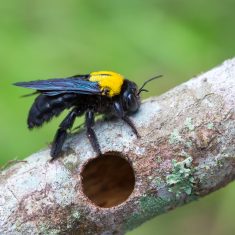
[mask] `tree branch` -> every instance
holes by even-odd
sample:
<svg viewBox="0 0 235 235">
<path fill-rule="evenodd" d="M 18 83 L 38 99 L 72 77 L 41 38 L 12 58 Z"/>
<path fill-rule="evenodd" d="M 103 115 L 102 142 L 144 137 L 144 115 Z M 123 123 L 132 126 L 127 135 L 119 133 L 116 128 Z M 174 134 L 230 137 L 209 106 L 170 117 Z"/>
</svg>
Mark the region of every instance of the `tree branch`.
<svg viewBox="0 0 235 235">
<path fill-rule="evenodd" d="M 128 126 L 119 120 L 103 122 L 98 122 L 95 128 L 104 156 L 97 159 L 83 131 L 69 137 L 64 148 L 64 156 L 50 163 L 49 148 L 29 156 L 24 162 L 19 162 L 0 173 L 0 234 L 121 234 L 139 225 L 150 218 L 208 194 L 225 185 L 235 178 L 235 58 L 225 62 L 220 66 L 181 85 L 160 96 L 144 101 L 139 112 L 131 117 L 142 137 L 138 140 Z"/>
</svg>

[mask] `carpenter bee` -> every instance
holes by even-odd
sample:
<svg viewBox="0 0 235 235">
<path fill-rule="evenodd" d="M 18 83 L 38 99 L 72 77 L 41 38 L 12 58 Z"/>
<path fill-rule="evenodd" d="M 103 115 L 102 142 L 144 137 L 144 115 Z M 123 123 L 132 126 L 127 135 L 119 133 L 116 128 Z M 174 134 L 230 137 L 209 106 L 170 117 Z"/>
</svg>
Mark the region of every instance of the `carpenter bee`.
<svg viewBox="0 0 235 235">
<path fill-rule="evenodd" d="M 68 134 L 68 130 L 71 129 L 76 118 L 84 114 L 85 114 L 85 123 L 87 131 L 87 136 L 93 148 L 100 156 L 101 152 L 97 137 L 93 129 L 95 119 L 95 113 L 102 114 L 108 116 L 114 116 L 120 118 L 129 125 L 137 137 L 140 137 L 134 124 L 129 117 L 130 114 L 137 112 L 140 106 L 140 93 L 148 90 L 144 89 L 146 84 L 154 79 L 161 77 L 161 75 L 152 78 L 145 81 L 143 85 L 138 89 L 137 85 L 133 82 L 124 78 L 123 76 L 117 73 L 109 71 L 99 71 L 83 75 L 77 75 L 66 78 L 62 78 L 15 83 L 14 85 L 22 87 L 37 90 L 32 94 L 38 94 L 29 112 L 27 121 L 29 129 L 42 126 L 44 122 L 49 122 L 53 117 L 61 114 L 63 110 L 70 109 L 69 113 L 60 124 L 53 141 L 50 154 L 53 159 L 57 158 L 61 152 L 63 144 Z"/>
</svg>

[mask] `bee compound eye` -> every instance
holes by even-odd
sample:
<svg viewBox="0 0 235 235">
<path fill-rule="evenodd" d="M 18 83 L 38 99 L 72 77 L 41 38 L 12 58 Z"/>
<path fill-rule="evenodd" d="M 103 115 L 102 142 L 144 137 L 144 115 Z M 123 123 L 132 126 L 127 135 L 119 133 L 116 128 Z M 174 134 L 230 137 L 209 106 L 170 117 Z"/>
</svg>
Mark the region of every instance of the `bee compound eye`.
<svg viewBox="0 0 235 235">
<path fill-rule="evenodd" d="M 134 95 L 131 93 L 130 93 L 127 98 L 129 108 L 130 107 L 133 105 L 134 101 Z"/>
<path fill-rule="evenodd" d="M 137 98 L 134 94 L 130 93 L 127 97 L 127 106 L 129 111 L 134 112 L 138 109 L 138 102 Z"/>
</svg>

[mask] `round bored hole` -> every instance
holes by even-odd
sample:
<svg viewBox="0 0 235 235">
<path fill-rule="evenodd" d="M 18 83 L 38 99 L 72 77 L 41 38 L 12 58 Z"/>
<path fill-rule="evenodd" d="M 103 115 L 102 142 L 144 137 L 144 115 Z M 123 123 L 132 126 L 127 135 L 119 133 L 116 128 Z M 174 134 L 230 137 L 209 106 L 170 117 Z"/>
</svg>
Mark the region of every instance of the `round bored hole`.
<svg viewBox="0 0 235 235">
<path fill-rule="evenodd" d="M 116 153 L 109 153 L 94 159 L 93 159 L 86 164 L 82 172 L 82 186 L 84 194 L 95 204 L 98 206 L 106 208 L 112 207 L 120 204 L 126 200 L 132 192 L 134 190 L 135 180 L 134 172 L 129 162 L 123 158 L 120 154 Z"/>
</svg>

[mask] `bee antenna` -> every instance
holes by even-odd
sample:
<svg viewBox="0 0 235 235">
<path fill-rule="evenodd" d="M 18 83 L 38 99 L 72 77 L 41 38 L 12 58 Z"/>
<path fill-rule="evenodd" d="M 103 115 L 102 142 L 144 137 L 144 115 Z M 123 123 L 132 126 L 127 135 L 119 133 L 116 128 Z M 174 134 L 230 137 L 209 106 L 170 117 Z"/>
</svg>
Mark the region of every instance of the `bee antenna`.
<svg viewBox="0 0 235 235">
<path fill-rule="evenodd" d="M 149 92 L 149 90 L 143 88 L 142 87 L 141 92 L 145 91 L 143 92 Z"/>
<path fill-rule="evenodd" d="M 141 86 L 139 90 L 138 95 L 143 91 L 149 91 L 145 89 L 144 90 L 145 85 L 151 81 L 152 81 L 159 78 L 163 76 L 164 75 L 158 75 L 156 76 L 151 78 L 145 81 L 142 86 Z"/>
</svg>

